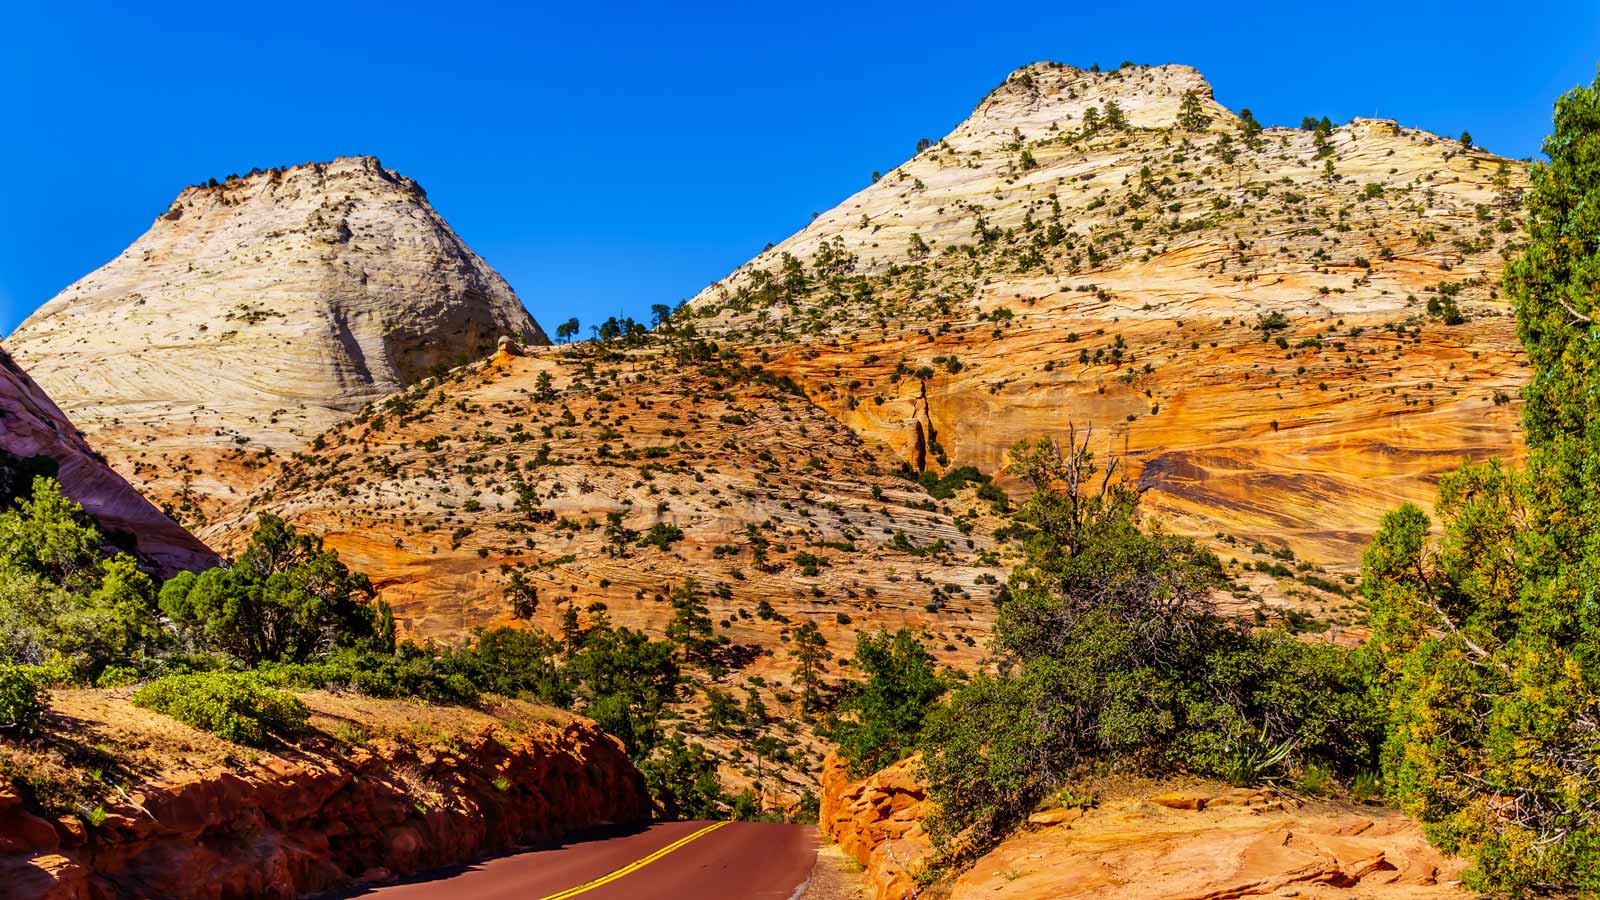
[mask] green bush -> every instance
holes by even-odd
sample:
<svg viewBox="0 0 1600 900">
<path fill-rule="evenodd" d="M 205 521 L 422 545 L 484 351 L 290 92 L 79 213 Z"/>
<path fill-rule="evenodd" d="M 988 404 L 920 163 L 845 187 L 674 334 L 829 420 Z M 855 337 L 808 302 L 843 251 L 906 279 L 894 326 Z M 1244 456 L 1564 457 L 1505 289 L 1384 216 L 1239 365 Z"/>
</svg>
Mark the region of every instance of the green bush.
<svg viewBox="0 0 1600 900">
<path fill-rule="evenodd" d="M 18 735 L 27 735 L 36 733 L 45 708 L 45 680 L 37 668 L 0 662 L 0 732 Z"/>
<path fill-rule="evenodd" d="M 930 707 L 946 689 L 935 670 L 933 658 L 907 627 L 892 634 L 883 630 L 858 635 L 853 667 L 867 677 L 865 681 L 854 684 L 840 708 L 849 718 L 830 722 L 830 737 L 838 744 L 840 754 L 855 773 L 862 774 L 887 766 L 911 753 Z"/>
<path fill-rule="evenodd" d="M 209 569 L 198 575 L 185 572 L 168 581 L 159 592 L 159 608 L 190 637 L 206 648 L 228 653 L 249 667 L 271 662 L 309 663 L 343 647 L 388 651 L 394 648 L 393 618 L 386 605 L 376 600 L 368 577 L 350 571 L 318 537 L 300 533 L 278 516 L 262 513 L 249 544 L 232 566 Z"/>
<path fill-rule="evenodd" d="M 416 645 L 407 641 L 390 654 L 353 650 L 342 651 L 321 662 L 266 664 L 254 671 L 264 685 L 301 690 L 347 690 L 378 698 L 410 698 L 445 704 L 473 704 L 479 699 L 480 689 L 475 680 L 477 672 L 472 663 L 472 651 Z"/>
<path fill-rule="evenodd" d="M 1285 778 L 1297 765 L 1353 775 L 1374 765 L 1383 723 L 1357 655 L 1336 647 L 1305 644 L 1280 631 L 1256 633 L 1215 613 L 1210 597 L 1227 582 L 1217 559 L 1192 541 L 1140 528 L 1134 491 L 1096 478 L 1086 447 L 1074 444 L 1068 456 L 1049 441 L 1014 448 L 1010 468 L 1032 480 L 1036 490 L 1018 511 L 1026 561 L 1011 575 L 996 626 L 995 643 L 1002 663 L 997 673 L 980 674 L 933 711 L 923 725 L 924 770 L 937 808 L 929 832 L 942 844 L 962 834 L 964 847 L 980 851 L 1021 822 L 1039 801 L 1090 769 L 1112 767 L 1154 774 L 1179 771 L 1249 783 Z"/>
<path fill-rule="evenodd" d="M 289 693 L 267 687 L 253 674 L 214 672 L 201 674 L 168 676 L 145 685 L 132 697 L 135 705 L 161 712 L 189 725 L 212 733 L 228 741 L 255 746 L 265 746 L 272 736 L 288 736 L 304 731 L 310 712 L 300 700 Z"/>
</svg>

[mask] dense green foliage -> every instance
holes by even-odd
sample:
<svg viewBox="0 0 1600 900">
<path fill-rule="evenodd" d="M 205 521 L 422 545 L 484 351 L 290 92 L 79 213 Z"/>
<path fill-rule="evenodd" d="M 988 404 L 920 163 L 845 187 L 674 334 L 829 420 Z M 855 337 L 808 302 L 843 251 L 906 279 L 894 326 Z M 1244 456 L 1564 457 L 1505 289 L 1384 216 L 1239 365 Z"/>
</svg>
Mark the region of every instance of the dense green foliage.
<svg viewBox="0 0 1600 900">
<path fill-rule="evenodd" d="M 256 678 L 247 673 L 210 672 L 168 676 L 146 684 L 133 695 L 133 703 L 163 713 L 189 725 L 212 733 L 228 741 L 256 746 L 266 746 L 272 737 L 291 736 L 305 729 L 309 714 L 307 707 L 290 693 L 266 687 Z"/>
<path fill-rule="evenodd" d="M 947 686 L 935 671 L 933 658 L 907 627 L 892 634 L 884 631 L 859 635 L 853 666 L 865 676 L 840 705 L 840 711 L 849 718 L 831 723 L 829 731 L 847 765 L 858 775 L 885 767 L 909 754 L 921 732 L 923 722 L 933 703 L 943 694 Z"/>
<path fill-rule="evenodd" d="M 232 566 L 213 568 L 199 575 L 183 573 L 164 584 L 160 596 L 161 610 L 202 645 L 231 654 L 249 667 L 268 662 L 305 662 L 341 646 L 369 646 L 378 650 L 393 650 L 393 619 L 382 604 L 374 602 L 371 584 L 364 575 L 350 572 L 334 552 L 323 549 L 320 538 L 297 532 L 278 516 L 262 514 L 248 546 Z"/>
<path fill-rule="evenodd" d="M 15 735 L 28 735 L 36 732 L 44 712 L 44 687 L 46 680 L 37 668 L 0 662 L 0 733 Z"/>
<path fill-rule="evenodd" d="M 1425 822 L 1431 838 L 1442 847 L 1476 857 L 1470 883 L 1486 891 L 1519 895 L 1559 888 L 1600 897 L 1600 461 L 1600 329 L 1592 320 L 1600 303 L 1600 83 L 1563 96 L 1556 107 L 1554 132 L 1543 148 L 1551 161 L 1531 167 L 1526 252 L 1506 268 L 1505 289 L 1516 308 L 1520 335 L 1535 371 L 1524 393 L 1528 468 L 1518 472 L 1496 461 L 1462 468 L 1441 482 L 1436 510 L 1444 531 L 1434 539 L 1429 516 L 1410 504 L 1386 516 L 1365 558 L 1364 591 L 1373 611 L 1373 650 L 1391 722 L 1382 765 L 1390 797 Z"/>
<path fill-rule="evenodd" d="M 985 847 L 1024 819 L 1038 801 L 1090 769 L 1113 767 L 1148 772 L 1184 771 L 1250 783 L 1285 776 L 1291 767 L 1315 764 L 1349 776 L 1372 765 L 1380 734 L 1361 671 L 1346 650 L 1303 643 L 1278 630 L 1255 632 L 1215 614 L 1209 597 L 1226 582 L 1219 560 L 1190 540 L 1140 528 L 1136 493 L 1114 479 L 1112 467 L 1098 475 L 1086 442 L 1063 454 L 1052 441 L 1014 447 L 1010 469 L 1029 478 L 1035 489 L 1016 515 L 1026 529 L 1024 563 L 1013 572 L 996 627 L 996 649 L 1003 659 L 1000 673 L 978 675 L 929 715 L 922 738 L 925 774 L 939 809 L 929 828 L 943 842 L 963 832 L 970 850 Z"/>
<path fill-rule="evenodd" d="M 714 760 L 702 746 L 684 741 L 681 737 L 674 737 L 664 742 L 658 753 L 643 762 L 641 766 L 651 793 L 660 805 L 667 819 L 713 819 L 721 817 L 729 799 L 724 796 Z"/>
<path fill-rule="evenodd" d="M 28 493 L 0 514 L 0 658 L 29 664 L 50 664 L 77 678 L 92 681 L 110 666 L 144 667 L 168 642 L 159 622 L 155 602 L 155 583 L 125 554 L 106 555 L 105 540 L 79 505 L 66 498 L 54 480 L 39 475 Z"/>
</svg>

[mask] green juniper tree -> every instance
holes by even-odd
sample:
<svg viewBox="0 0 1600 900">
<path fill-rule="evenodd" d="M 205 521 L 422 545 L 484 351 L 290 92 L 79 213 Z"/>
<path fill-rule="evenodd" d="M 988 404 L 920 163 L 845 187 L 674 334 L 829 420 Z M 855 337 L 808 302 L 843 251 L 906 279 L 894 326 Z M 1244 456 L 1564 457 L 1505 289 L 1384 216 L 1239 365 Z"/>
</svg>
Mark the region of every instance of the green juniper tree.
<svg viewBox="0 0 1600 900">
<path fill-rule="evenodd" d="M 933 658 L 907 627 L 892 634 L 886 631 L 859 635 L 853 665 L 865 676 L 865 681 L 855 685 L 841 709 L 854 717 L 831 725 L 831 737 L 839 746 L 841 754 L 855 772 L 864 773 L 884 767 L 910 753 L 929 709 L 946 688 L 935 670 Z"/>
<path fill-rule="evenodd" d="M 1505 290 L 1516 307 L 1519 334 L 1533 368 L 1523 416 L 1529 455 L 1525 471 L 1496 462 L 1463 467 L 1441 482 L 1436 508 L 1443 534 L 1434 538 L 1429 517 L 1410 504 L 1386 516 L 1365 557 L 1364 588 L 1373 616 L 1372 652 L 1378 659 L 1391 723 L 1382 763 L 1390 796 L 1425 822 L 1430 837 L 1442 847 L 1476 857 L 1469 883 L 1482 890 L 1517 895 L 1553 889 L 1600 897 L 1600 466 L 1600 327 L 1593 318 L 1600 307 L 1600 85 L 1565 94 L 1556 104 L 1553 135 L 1543 145 L 1550 162 L 1533 165 L 1527 203 L 1528 248 L 1505 271 Z"/>
</svg>

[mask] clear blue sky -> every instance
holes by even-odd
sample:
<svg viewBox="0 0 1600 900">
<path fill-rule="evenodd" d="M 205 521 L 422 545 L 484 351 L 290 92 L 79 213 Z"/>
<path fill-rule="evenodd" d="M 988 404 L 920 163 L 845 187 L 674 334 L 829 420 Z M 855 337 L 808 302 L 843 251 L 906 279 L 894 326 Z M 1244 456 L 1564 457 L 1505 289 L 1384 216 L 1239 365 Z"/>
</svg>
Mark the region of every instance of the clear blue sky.
<svg viewBox="0 0 1600 900">
<path fill-rule="evenodd" d="M 381 3 L 253 4 L 9 2 L 0 42 L 0 332 L 132 242 L 185 184 L 238 171 L 366 152 L 419 181 L 466 241 L 504 274 L 546 327 L 572 314 L 588 322 L 619 311 L 642 317 L 651 304 L 685 298 L 909 155 L 919 137 L 941 136 L 1011 69 L 1043 58 L 1079 65 L 1182 62 L 1204 71 L 1222 103 L 1278 125 L 1325 113 L 1337 122 L 1373 113 L 1451 135 L 1468 128 L 1480 145 L 1515 158 L 1536 154 L 1557 94 L 1594 78 L 1600 57 L 1600 4 L 1593 0 L 1284 3 L 920 2 L 759 5 Z"/>
</svg>

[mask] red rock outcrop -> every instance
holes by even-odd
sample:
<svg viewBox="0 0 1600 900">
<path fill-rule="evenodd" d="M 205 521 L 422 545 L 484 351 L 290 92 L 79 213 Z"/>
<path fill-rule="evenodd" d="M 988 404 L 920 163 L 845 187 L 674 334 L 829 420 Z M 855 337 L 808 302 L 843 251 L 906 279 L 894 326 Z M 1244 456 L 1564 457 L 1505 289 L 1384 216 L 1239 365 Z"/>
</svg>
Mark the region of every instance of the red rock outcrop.
<svg viewBox="0 0 1600 900">
<path fill-rule="evenodd" d="M 852 780 L 841 759 L 831 753 L 825 762 L 821 780 L 819 828 L 847 854 L 861 863 L 878 900 L 912 896 L 917 870 L 932 846 L 921 825 L 930 810 L 925 788 L 914 776 L 920 757 L 908 758 L 860 780 Z"/>
<path fill-rule="evenodd" d="M 616 740 L 583 719 L 558 726 L 537 725 L 520 734 L 497 728 L 456 744 L 456 749 L 380 751 L 356 748 L 346 753 L 300 752 L 269 755 L 241 771 L 213 769 L 140 786 L 106 807 L 103 819 L 91 828 L 72 816 L 50 822 L 28 806 L 9 784 L 0 785 L 0 898 L 173 898 L 177 900 L 221 900 L 225 898 L 293 898 L 362 881 L 380 881 L 599 826 L 645 822 L 651 814 L 646 786 Z"/>
<path fill-rule="evenodd" d="M 131 537 L 137 552 L 149 566 L 165 576 L 184 569 L 197 569 L 216 564 L 218 558 L 208 547 L 159 510 L 105 463 L 46 393 L 6 352 L 0 349 L 0 449 L 22 458 L 46 456 L 55 462 L 65 493 L 89 511 L 108 535 Z"/>
<path fill-rule="evenodd" d="M 1390 900 L 1458 900 L 1469 896 L 1452 877 L 1465 864 L 1432 850 L 1416 822 L 1383 808 L 1289 798 L 1270 789 L 1232 790 L 1205 784 L 1154 794 L 1138 789 L 1090 810 L 1055 808 L 1035 813 L 1023 827 L 950 881 L 938 884 L 939 896 L 952 898 L 1143 900 L 1212 900 L 1258 896 Z M 863 864 L 876 900 L 906 900 L 918 895 L 917 872 L 929 857 L 931 844 L 921 825 L 932 805 L 916 775 L 917 758 L 908 759 L 860 780 L 852 780 L 837 756 L 828 757 L 822 779 L 820 827 L 847 854 Z"/>
</svg>

